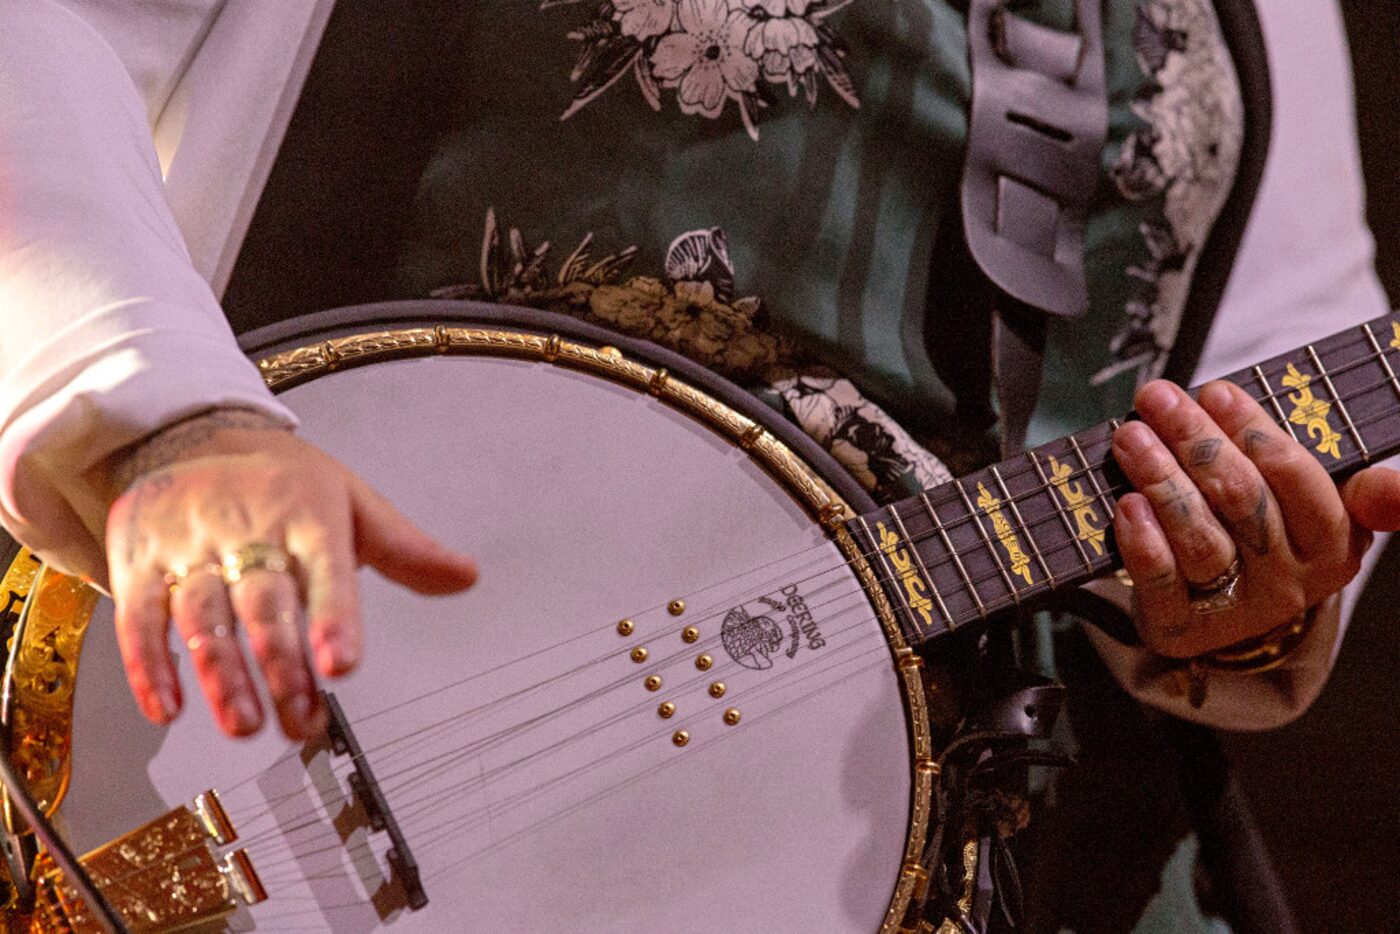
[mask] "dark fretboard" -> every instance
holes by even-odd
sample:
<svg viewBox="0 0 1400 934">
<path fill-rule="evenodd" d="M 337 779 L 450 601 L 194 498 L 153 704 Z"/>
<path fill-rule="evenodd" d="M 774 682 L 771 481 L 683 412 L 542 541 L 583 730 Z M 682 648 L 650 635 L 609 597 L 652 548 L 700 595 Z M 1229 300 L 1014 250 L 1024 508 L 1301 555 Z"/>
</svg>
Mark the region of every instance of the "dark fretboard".
<svg viewBox="0 0 1400 934">
<path fill-rule="evenodd" d="M 907 638 L 915 645 L 1014 607 L 1043 604 L 1050 595 L 1121 568 L 1111 525 L 1118 495 L 1130 489 L 1110 455 L 1110 438 L 1120 423 L 1116 418 L 850 521 L 847 526 L 863 548 L 894 605 Z M 1225 377 L 1246 390 L 1339 481 L 1372 461 L 1400 451 L 1400 315 L 1389 315 Z"/>
</svg>

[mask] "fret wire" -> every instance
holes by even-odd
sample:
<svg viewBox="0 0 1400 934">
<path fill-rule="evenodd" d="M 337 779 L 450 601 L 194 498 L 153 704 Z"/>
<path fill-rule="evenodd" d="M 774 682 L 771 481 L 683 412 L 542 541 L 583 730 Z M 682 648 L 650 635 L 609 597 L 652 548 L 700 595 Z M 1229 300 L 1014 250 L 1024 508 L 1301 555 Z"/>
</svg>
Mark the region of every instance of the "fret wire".
<svg viewBox="0 0 1400 934">
<path fill-rule="evenodd" d="M 1386 372 L 1390 384 L 1395 391 L 1400 398 L 1400 381 L 1397 377 L 1385 353 L 1377 339 L 1369 323 L 1365 323 L 1363 327 L 1376 356 Z"/>
<path fill-rule="evenodd" d="M 962 499 L 977 530 L 980 534 L 995 565 L 1000 571 L 1005 583 L 1013 598 L 1019 603 L 1019 593 L 1009 572 L 1003 565 L 982 522 L 977 519 L 977 512 L 969 496 L 960 479 L 955 479 L 954 484 Z"/>
<path fill-rule="evenodd" d="M 1360 330 L 1365 337 L 1357 343 L 1370 342 L 1371 348 L 1364 358 L 1352 361 L 1335 369 L 1339 373 L 1351 370 L 1374 361 L 1380 362 L 1386 371 L 1386 376 L 1349 394 L 1348 398 L 1354 399 L 1366 393 L 1388 385 L 1400 396 L 1400 383 L 1388 361 L 1388 353 L 1377 346 L 1374 333 L 1366 333 L 1369 324 Z M 978 522 L 978 531 L 985 540 L 986 533 L 976 515 L 969 510 L 970 514 L 945 525 L 939 519 L 926 494 L 920 494 L 921 500 L 938 527 L 938 532 L 958 569 L 960 576 L 974 597 L 984 615 L 987 608 L 976 589 L 976 584 L 972 580 L 947 534 L 947 530 L 967 521 Z M 1070 443 L 1083 466 L 1082 470 L 1071 473 L 1067 479 L 1074 479 L 1087 474 L 1094 487 L 1097 499 L 1108 507 L 1110 514 L 1114 511 L 1107 499 L 1108 493 L 1119 494 L 1129 491 L 1130 487 L 1113 486 L 1106 489 L 1099 481 L 1076 438 L 1068 438 Z M 1264 397 L 1257 401 L 1270 403 L 1279 417 L 1279 424 L 1296 438 L 1292 425 L 1282 413 L 1277 400 L 1286 393 L 1273 391 L 1261 364 L 1241 373 L 1252 373 L 1264 390 Z M 1030 462 L 1040 482 L 1039 487 L 1009 498 L 1014 501 L 1044 493 L 1051 496 L 1052 485 L 1041 464 L 1032 451 L 1028 453 Z M 1395 418 L 1395 413 L 1383 413 L 1358 420 L 1353 418 L 1352 424 L 1359 431 L 1362 427 Z M 1095 565 L 1077 538 L 1071 536 L 1072 545 L 1085 560 L 1086 568 L 1092 570 Z M 997 573 L 984 580 L 990 580 L 996 576 L 1006 576 L 1001 562 L 997 561 Z M 1061 522 L 1067 522 L 1063 509 L 1056 508 Z M 1119 424 L 1117 420 L 1111 420 L 1110 424 L 1115 427 Z M 1232 379 L 1239 380 L 1242 374 L 1236 374 Z M 1328 353 L 1338 352 L 1341 348 L 1335 348 Z M 1051 550 L 1070 546 L 1066 544 Z"/>
<path fill-rule="evenodd" d="M 1281 359 L 1283 364 L 1278 371 L 1279 374 L 1285 373 L 1289 362 L 1287 358 L 1303 348 L 1298 348 L 1288 353 L 1272 359 L 1250 369 L 1225 376 L 1220 378 L 1241 385 L 1251 371 L 1254 376 L 1265 387 L 1265 395 L 1256 401 L 1261 402 L 1275 402 L 1279 398 L 1288 395 L 1286 390 L 1274 391 L 1271 387 L 1263 367 Z M 1370 362 L 1374 355 L 1369 355 L 1332 368 L 1334 374 L 1344 373 Z M 1328 354 L 1332 355 L 1351 349 L 1357 344 L 1365 344 L 1359 340 L 1329 349 Z M 1396 315 L 1387 315 L 1384 320 L 1395 322 Z M 1285 421 L 1285 425 L 1291 433 L 1292 429 Z"/>
<path fill-rule="evenodd" d="M 905 540 L 939 607 L 947 623 L 949 632 L 956 627 L 951 614 L 948 610 L 932 576 L 906 528 L 895 506 L 891 504 L 887 508 L 900 534 Z"/>
<path fill-rule="evenodd" d="M 1080 462 L 1099 500 L 1104 507 L 1108 523 L 1112 521 L 1116 513 L 1115 506 L 1107 498 L 1096 476 L 1075 435 L 1070 435 L 1068 439 Z M 1117 419 L 1111 421 L 1115 432 L 1118 426 Z"/>
<path fill-rule="evenodd" d="M 1253 369 L 1254 375 L 1264 388 L 1266 399 L 1271 402 L 1281 426 L 1285 428 L 1295 442 L 1300 442 L 1292 424 L 1283 410 L 1260 366 L 1256 365 Z"/>
<path fill-rule="evenodd" d="M 909 631 L 913 633 L 920 633 L 922 629 L 914 618 L 913 609 L 909 604 L 907 599 L 898 590 L 897 581 L 887 555 L 877 542 L 864 516 L 858 516 L 857 519 L 864 533 L 885 569 L 889 585 L 889 591 L 895 596 L 894 603 L 902 609 L 911 627 Z M 913 543 L 908 546 L 913 549 Z"/>
<path fill-rule="evenodd" d="M 926 492 L 919 492 L 919 497 L 930 516 L 938 533 L 941 537 L 977 607 L 979 614 L 985 619 L 987 615 L 987 610 L 980 596 L 978 589 L 973 583 L 967 571 L 958 551 L 954 546 L 942 522 L 928 497 Z"/>
<path fill-rule="evenodd" d="M 965 522 L 976 521 L 975 516 L 964 516 L 946 525 L 940 521 L 926 494 L 918 494 L 929 514 L 936 520 L 939 534 L 948 552 L 950 561 L 958 568 L 959 574 L 984 616 L 999 608 L 997 604 L 1004 600 L 1009 608 L 1015 602 L 1009 595 L 985 602 L 980 599 L 976 588 L 979 583 L 985 583 L 1002 576 L 1002 568 L 978 581 L 973 580 L 960 560 L 958 552 L 944 530 Z M 1119 495 L 1131 491 L 1131 486 L 1124 484 L 1103 487 L 1089 468 L 1071 472 L 1067 479 L 1077 479 L 1087 475 L 1094 486 L 1098 498 L 1102 501 L 1109 495 Z M 1052 487 L 1036 459 L 1032 458 L 1032 464 L 1042 476 L 1042 485 L 1013 498 L 1022 499 L 1042 493 L 1047 493 Z M 1049 554 L 1072 546 L 1083 556 L 1087 555 L 1076 538 L 1049 549 Z M 1395 417 L 1395 413 L 1385 413 L 1360 420 L 1356 423 L 1361 427 Z M 1368 392 L 1387 385 L 1388 380 L 1382 380 L 1368 387 Z M 1091 559 L 1086 568 L 1091 572 L 1103 566 L 1102 562 L 1096 567 Z M 910 541 L 919 542 L 931 537 L 934 532 Z M 1112 554 L 1101 560 L 1110 563 L 1115 559 Z M 1082 451 L 1077 454 L 1087 463 Z M 1109 424 L 1118 423 L 1113 419 Z"/>
<path fill-rule="evenodd" d="M 1351 434 L 1356 445 L 1361 454 L 1363 462 L 1367 463 L 1371 460 L 1369 451 L 1364 441 L 1357 430 L 1342 399 L 1317 354 L 1312 344 L 1307 344 L 1306 352 L 1331 395 L 1334 402 L 1337 406 L 1342 418 Z"/>
<path fill-rule="evenodd" d="M 1055 576 L 1041 553 L 1030 526 L 1023 519 L 1017 506 L 1015 497 L 1011 494 L 997 466 L 993 464 L 990 469 L 996 482 L 1009 506 L 1017 523 L 1024 532 L 1033 554 L 1041 565 L 1048 587 L 1052 589 L 1055 587 Z"/>
<path fill-rule="evenodd" d="M 1094 571 L 1093 563 L 1079 538 L 1065 506 L 1060 501 L 1047 475 L 1040 464 L 1034 450 L 1030 450 L 1026 453 L 1055 509 L 1062 521 L 1070 540 L 1076 547 L 1088 571 Z"/>
</svg>

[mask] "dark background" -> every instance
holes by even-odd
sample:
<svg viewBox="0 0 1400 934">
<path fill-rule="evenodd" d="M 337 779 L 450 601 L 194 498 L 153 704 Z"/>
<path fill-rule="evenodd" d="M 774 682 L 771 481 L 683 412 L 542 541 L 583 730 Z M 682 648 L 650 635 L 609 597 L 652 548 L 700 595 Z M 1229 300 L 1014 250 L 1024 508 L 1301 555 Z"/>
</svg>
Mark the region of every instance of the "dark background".
<svg viewBox="0 0 1400 934">
<path fill-rule="evenodd" d="M 1227 736 L 1227 746 L 1254 808 L 1303 931 L 1326 932 L 1400 932 L 1400 721 L 1400 539 L 1398 535 L 1383 555 L 1354 618 L 1331 681 L 1314 707 L 1293 725 L 1269 734 Z M 1377 241 L 1377 265 L 1393 306 L 1400 306 L 1400 110 L 1400 4 L 1390 0 L 1342 0 L 1355 68 L 1361 150 L 1368 191 L 1368 216 Z"/>
</svg>

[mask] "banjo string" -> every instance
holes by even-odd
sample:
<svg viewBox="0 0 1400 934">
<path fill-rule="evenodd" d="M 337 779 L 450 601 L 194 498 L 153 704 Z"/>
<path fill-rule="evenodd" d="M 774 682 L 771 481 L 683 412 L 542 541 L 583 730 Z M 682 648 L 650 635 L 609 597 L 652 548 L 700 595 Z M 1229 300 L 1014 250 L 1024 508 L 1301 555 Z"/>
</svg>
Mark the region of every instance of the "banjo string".
<svg viewBox="0 0 1400 934">
<path fill-rule="evenodd" d="M 666 739 L 669 728 L 633 741 L 621 750 L 616 750 L 518 793 L 509 798 L 476 807 L 445 820 L 438 816 L 432 820 L 427 834 L 418 836 L 413 842 L 415 853 L 429 851 L 442 844 L 454 841 L 463 833 L 528 804 L 553 790 L 559 785 L 599 768 L 618 756 Z M 809 671 L 780 685 L 770 683 L 765 690 L 753 692 L 749 699 L 756 699 L 776 691 L 788 691 L 814 678 L 824 678 L 824 686 L 750 718 L 750 726 L 772 714 L 790 710 L 847 680 L 885 663 L 889 651 L 883 646 L 865 647 L 848 658 L 833 661 L 830 656 L 822 661 L 831 662 Z M 258 867 L 274 867 L 301 860 L 320 853 L 343 850 L 346 844 L 335 834 L 327 834 L 334 838 L 329 845 L 318 850 L 296 853 L 269 863 L 261 853 L 257 857 Z M 680 761 L 679 757 L 671 757 L 603 790 L 602 794 L 612 794 L 619 788 L 668 763 Z M 828 677 L 832 672 L 872 657 L 882 656 L 835 681 L 830 681 Z M 271 885 L 315 876 L 272 874 L 265 882 Z M 732 731 L 726 731 L 705 743 L 705 748 L 736 734 Z M 417 820 L 409 818 L 406 825 L 417 827 Z M 551 814 L 542 819 L 548 822 L 559 815 Z"/>
<path fill-rule="evenodd" d="M 783 689 L 790 678 L 786 673 L 783 677 L 770 679 L 769 683 L 773 687 L 763 687 L 750 692 L 745 695 L 746 700 L 760 699 L 768 694 L 772 690 Z M 631 710 L 625 710 L 613 718 L 614 721 L 639 714 L 646 716 L 652 715 L 649 703 L 644 703 Z M 481 776 L 484 779 L 492 779 L 498 774 L 514 770 L 527 763 L 517 759 L 515 762 L 504 763 L 492 771 L 490 775 Z M 867 625 L 874 617 L 865 617 L 846 629 L 848 630 L 858 626 Z M 888 658 L 888 648 L 881 644 L 874 647 L 871 651 L 885 652 Z M 673 724 L 656 735 L 664 736 L 675 726 Z M 850 647 L 859 643 L 847 643 L 842 652 L 848 652 Z M 563 746 L 556 746 L 547 751 L 557 751 Z M 582 740 L 587 738 L 587 732 L 577 738 Z M 252 838 L 247 842 L 256 842 L 256 838 Z M 808 666 L 796 666 L 804 670 Z M 472 790 L 477 786 L 472 786 L 466 790 Z M 291 818 L 283 817 L 284 821 Z"/>
<path fill-rule="evenodd" d="M 544 816 L 504 838 L 463 856 L 444 866 L 424 878 L 425 885 L 458 871 L 466 864 L 488 856 L 511 845 L 519 839 L 591 806 L 601 799 L 615 794 L 638 781 L 688 761 L 684 756 L 674 756 L 663 760 L 558 811 Z M 886 664 L 885 658 L 877 658 L 871 663 L 796 698 L 790 703 L 755 716 L 752 722 L 761 722 L 773 716 L 788 712 L 814 696 Z M 259 915 L 273 921 L 339 911 L 364 910 L 364 900 L 302 908 L 289 907 L 288 911 L 270 912 Z M 727 731 L 694 752 L 699 754 L 733 738 L 737 733 Z M 339 873 L 332 872 L 300 877 L 306 881 L 329 880 L 346 877 L 343 867 Z M 269 892 L 286 903 L 294 900 L 300 902 L 312 900 L 315 896 L 289 896 L 276 889 L 269 888 Z M 451 842 L 463 831 L 459 829 L 456 833 L 428 846 L 425 850 Z M 867 653 L 887 656 L 887 649 L 879 647 Z M 817 672 L 813 677 L 826 672 Z"/>
<path fill-rule="evenodd" d="M 357 725 L 435 693 L 440 693 L 537 657 L 537 653 L 502 663 L 488 670 L 434 689 L 425 695 L 406 699 L 396 704 L 362 716 L 351 722 Z M 754 590 L 761 595 L 791 583 L 805 583 L 828 573 L 853 567 L 856 561 L 844 559 L 796 581 L 776 581 L 776 587 L 768 587 L 766 582 Z M 954 549 L 954 553 L 926 562 L 930 575 L 937 569 L 953 564 L 962 555 L 987 548 L 986 543 L 979 539 L 966 549 Z M 975 590 L 1002 577 L 1001 560 L 993 556 L 993 570 L 980 576 L 966 575 L 966 584 Z M 1014 606 L 1020 595 L 1007 592 L 1001 596 L 982 598 L 985 611 L 990 614 Z M 1068 539 L 1053 545 L 1040 547 L 1040 552 L 1047 560 L 1061 552 L 1080 548 L 1076 539 Z M 611 629 L 615 624 L 610 623 L 541 650 L 545 652 L 557 650 L 582 639 Z M 1009 497 L 1011 502 L 1018 503 L 1049 491 L 1053 484 L 1039 483 L 1022 493 Z M 942 531 L 950 533 L 964 525 L 981 521 L 974 513 L 942 523 Z M 694 592 L 705 592 L 755 574 L 755 568 L 741 574 L 706 586 Z M 735 597 L 727 601 L 707 619 L 699 617 L 698 622 L 713 621 L 742 601 Z M 825 547 L 828 543 L 822 542 L 786 557 L 769 562 L 765 567 L 791 560 L 807 552 Z M 1126 484 L 1112 484 L 1103 489 L 1103 496 L 1117 496 L 1132 489 Z M 1033 466 L 1005 474 L 1003 480 L 1017 480 L 1035 471 Z M 917 544 L 941 534 L 936 527 L 924 535 L 910 536 L 906 541 Z M 1061 482 L 1087 476 L 1088 468 L 1068 473 Z M 863 551 L 857 548 L 859 559 L 868 560 L 882 554 L 878 551 Z M 679 633 L 685 626 L 678 626 L 653 638 L 661 639 Z M 1059 520 L 1057 513 L 1030 523 L 1030 526 Z M 642 617 L 663 608 L 665 603 L 640 613 L 627 618 Z M 610 653 L 592 660 L 588 665 L 603 661 L 614 656 Z M 524 691 L 543 686 L 542 682 L 520 689 Z M 254 777 L 249 777 L 229 788 L 235 788 Z M 685 625 L 695 625 L 698 620 L 694 617 Z M 1368 420 L 1358 420 L 1357 425 L 1364 425 Z"/>
<path fill-rule="evenodd" d="M 559 715 L 580 704 L 603 696 L 617 689 L 636 686 L 636 674 L 596 689 L 582 698 L 571 697 L 521 724 L 516 724 L 462 746 L 436 753 L 433 758 L 381 775 L 380 783 L 387 793 L 399 793 L 437 775 L 436 765 L 449 767 L 453 764 L 442 757 L 453 756 L 453 762 L 463 757 L 482 755 L 542 724 L 553 722 Z M 828 635 L 833 640 L 865 626 L 875 618 L 869 614 L 869 605 L 860 591 L 860 599 L 828 618 L 834 621 L 853 611 L 864 611 L 865 615 L 851 623 L 829 631 Z M 640 713 L 650 715 L 654 712 L 655 696 L 649 698 L 621 711 L 618 717 L 629 717 Z M 672 689 L 684 693 L 715 677 L 713 673 L 697 672 L 691 679 Z M 264 817 L 275 808 L 279 801 L 253 815 L 239 815 L 238 824 L 251 828 L 250 818 Z M 411 775 L 407 781 L 394 782 L 403 775 Z M 434 730 L 434 737 L 442 736 L 442 730 Z M 877 647 L 888 652 L 883 642 Z M 295 792 L 285 797 L 294 797 L 302 793 Z M 751 692 L 748 697 L 763 696 Z"/>
</svg>

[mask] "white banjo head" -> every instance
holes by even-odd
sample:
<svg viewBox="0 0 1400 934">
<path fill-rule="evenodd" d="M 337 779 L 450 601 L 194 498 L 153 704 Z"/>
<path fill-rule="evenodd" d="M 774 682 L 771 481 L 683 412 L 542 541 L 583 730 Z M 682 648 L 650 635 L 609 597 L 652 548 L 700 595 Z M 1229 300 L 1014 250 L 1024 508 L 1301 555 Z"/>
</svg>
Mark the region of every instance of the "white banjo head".
<svg viewBox="0 0 1400 934">
<path fill-rule="evenodd" d="M 846 560 L 790 492 L 730 440 L 647 393 L 544 362 L 499 357 L 437 356 L 390 361 L 325 375 L 283 393 L 308 438 L 352 466 L 430 533 L 479 558 L 481 582 L 465 595 L 423 598 L 361 572 L 366 661 L 353 676 L 331 684 L 420 868 L 428 906 L 411 912 L 384 855 L 389 843 L 348 795 L 350 761 L 322 747 L 300 751 L 268 729 L 247 742 L 221 737 L 206 711 L 183 649 L 173 639 L 187 710 L 169 729 L 140 718 L 126 687 L 105 602 L 89 627 L 76 694 L 72 784 L 60 812 L 62 828 L 79 853 L 119 836 L 210 787 L 218 790 L 271 897 L 228 918 L 227 930 L 442 931 L 878 931 L 885 925 L 911 833 L 911 742 L 901 682 L 880 623 Z"/>
</svg>

